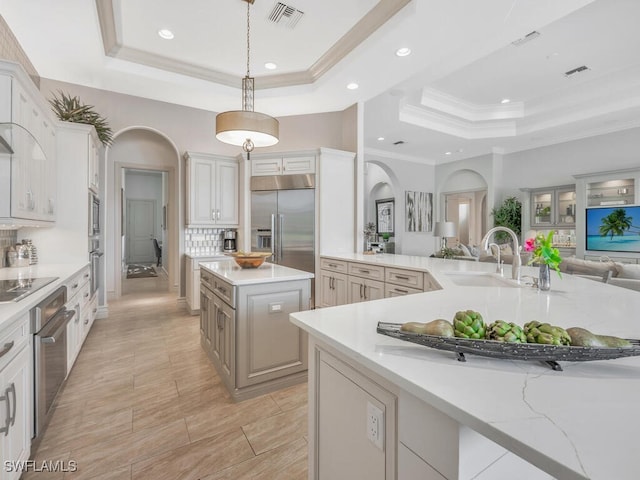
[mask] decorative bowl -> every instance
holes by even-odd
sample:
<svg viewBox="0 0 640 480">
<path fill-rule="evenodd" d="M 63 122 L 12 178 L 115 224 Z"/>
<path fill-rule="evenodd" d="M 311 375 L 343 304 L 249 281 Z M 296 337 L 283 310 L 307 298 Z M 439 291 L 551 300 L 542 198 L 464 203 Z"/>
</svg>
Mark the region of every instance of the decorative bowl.
<svg viewBox="0 0 640 480">
<path fill-rule="evenodd" d="M 238 252 L 227 254 L 233 257 L 237 265 L 243 268 L 256 268 L 262 265 L 266 259 L 272 255 L 272 253 L 266 252 Z"/>
</svg>

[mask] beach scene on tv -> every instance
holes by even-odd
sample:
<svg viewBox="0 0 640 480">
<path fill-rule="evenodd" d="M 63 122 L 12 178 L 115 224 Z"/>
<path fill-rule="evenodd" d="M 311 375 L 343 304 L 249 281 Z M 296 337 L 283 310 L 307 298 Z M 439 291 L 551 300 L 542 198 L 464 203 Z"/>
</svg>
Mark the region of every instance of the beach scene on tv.
<svg viewBox="0 0 640 480">
<path fill-rule="evenodd" d="M 593 208 L 586 210 L 586 249 L 598 251 L 629 252 L 640 252 L 640 205 L 631 207 Z"/>
</svg>

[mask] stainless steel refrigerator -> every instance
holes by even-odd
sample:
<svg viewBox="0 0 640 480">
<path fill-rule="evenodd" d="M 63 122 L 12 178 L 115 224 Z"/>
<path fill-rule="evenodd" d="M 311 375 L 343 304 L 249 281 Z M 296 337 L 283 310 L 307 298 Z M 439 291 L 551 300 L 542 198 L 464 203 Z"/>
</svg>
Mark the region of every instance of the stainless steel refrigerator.
<svg viewBox="0 0 640 480">
<path fill-rule="evenodd" d="M 315 184 L 313 175 L 289 175 L 273 177 L 251 177 L 251 251 L 272 252 L 272 256 L 268 261 L 285 266 L 313 273 L 315 274 Z M 312 307 L 314 304 L 314 280 L 312 280 L 311 290 L 312 294 Z"/>
</svg>

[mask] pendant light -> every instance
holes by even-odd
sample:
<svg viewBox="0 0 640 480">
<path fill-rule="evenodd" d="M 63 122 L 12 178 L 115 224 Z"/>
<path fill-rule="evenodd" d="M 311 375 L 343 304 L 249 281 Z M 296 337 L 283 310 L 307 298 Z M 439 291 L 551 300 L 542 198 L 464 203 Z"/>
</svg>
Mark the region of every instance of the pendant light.
<svg viewBox="0 0 640 480">
<path fill-rule="evenodd" d="M 266 147 L 278 144 L 279 126 L 278 120 L 268 115 L 254 111 L 254 78 L 250 76 L 250 6 L 256 0 L 241 0 L 247 3 L 247 74 L 242 80 L 242 110 L 222 112 L 216 116 L 216 138 L 221 141 L 233 145 L 242 146 L 243 150 L 248 154 L 247 159 L 254 147 Z"/>
</svg>

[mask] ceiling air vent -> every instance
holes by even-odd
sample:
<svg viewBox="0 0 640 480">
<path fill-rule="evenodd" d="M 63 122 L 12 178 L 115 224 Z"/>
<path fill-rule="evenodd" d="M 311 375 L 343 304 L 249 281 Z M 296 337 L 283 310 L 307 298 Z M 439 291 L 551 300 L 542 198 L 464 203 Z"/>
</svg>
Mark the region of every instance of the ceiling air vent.
<svg viewBox="0 0 640 480">
<path fill-rule="evenodd" d="M 392 143 L 394 144 L 392 145 L 401 145 L 405 143 L 405 141 L 400 140 Z"/>
<path fill-rule="evenodd" d="M 535 39 L 540 36 L 540 33 L 536 31 L 533 31 L 523 37 L 516 40 L 512 42 L 512 45 L 516 46 L 520 46 L 530 41 Z"/>
<path fill-rule="evenodd" d="M 269 21 L 281 25 L 286 26 L 293 29 L 305 13 L 292 6 L 280 2 L 276 2 L 268 17 Z"/>
<path fill-rule="evenodd" d="M 589 68 L 588 67 L 583 65 L 583 66 L 578 67 L 568 71 L 564 73 L 565 77 L 571 77 L 579 73 L 589 70 Z"/>
</svg>

